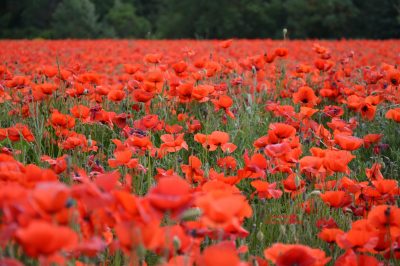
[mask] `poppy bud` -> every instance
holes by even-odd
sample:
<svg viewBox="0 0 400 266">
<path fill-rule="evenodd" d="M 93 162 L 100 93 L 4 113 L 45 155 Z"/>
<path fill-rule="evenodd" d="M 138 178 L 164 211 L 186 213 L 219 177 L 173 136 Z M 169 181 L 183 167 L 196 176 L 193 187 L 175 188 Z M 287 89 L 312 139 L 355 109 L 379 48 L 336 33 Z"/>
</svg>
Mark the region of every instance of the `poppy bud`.
<svg viewBox="0 0 400 266">
<path fill-rule="evenodd" d="M 283 38 L 286 39 L 287 32 L 288 32 L 287 28 L 283 28 L 282 33 L 283 31 Z"/>
<path fill-rule="evenodd" d="M 343 210 L 346 214 L 347 213 L 353 214 L 353 210 L 351 208 L 345 207 L 347 208 L 343 208 Z"/>
<path fill-rule="evenodd" d="M 181 246 L 181 242 L 179 238 L 178 236 L 177 238 L 176 234 L 173 238 L 173 244 L 175 251 L 178 251 L 179 250 Z"/>
<path fill-rule="evenodd" d="M 89 135 L 88 138 L 88 147 L 91 147 L 92 146 L 92 142 L 91 135 Z"/>
<path fill-rule="evenodd" d="M 256 75 L 257 71 L 255 66 L 253 64 L 252 69 L 253 76 L 254 75 Z"/>
<path fill-rule="evenodd" d="M 181 220 L 186 221 L 192 221 L 197 219 L 202 213 L 201 209 L 199 208 L 189 208 L 191 209 L 187 209 L 183 214 L 182 213 Z"/>
<path fill-rule="evenodd" d="M 262 231 L 260 230 L 259 230 L 256 235 L 257 240 L 261 242 L 264 240 L 264 235 Z"/>
<path fill-rule="evenodd" d="M 308 194 L 311 196 L 312 195 L 320 195 L 321 193 L 321 191 L 319 190 L 314 190 Z"/>
<path fill-rule="evenodd" d="M 144 258 L 146 253 L 146 248 L 141 244 L 137 246 L 137 254 L 139 258 Z"/>
<path fill-rule="evenodd" d="M 294 182 L 295 181 L 296 188 L 298 188 L 301 184 L 301 180 L 299 176 L 297 175 L 296 174 L 295 178 Z"/>
<path fill-rule="evenodd" d="M 280 230 L 283 235 L 286 235 L 286 229 L 284 225 L 280 225 Z"/>
<path fill-rule="evenodd" d="M 253 102 L 252 95 L 248 93 L 247 95 L 247 99 L 250 106 L 253 106 Z"/>
</svg>

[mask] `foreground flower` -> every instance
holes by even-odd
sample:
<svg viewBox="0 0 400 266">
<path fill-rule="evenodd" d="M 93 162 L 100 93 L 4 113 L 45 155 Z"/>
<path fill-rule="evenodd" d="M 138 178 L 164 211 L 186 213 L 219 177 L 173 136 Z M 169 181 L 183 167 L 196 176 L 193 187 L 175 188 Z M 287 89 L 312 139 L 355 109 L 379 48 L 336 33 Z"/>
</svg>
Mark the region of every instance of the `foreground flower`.
<svg viewBox="0 0 400 266">
<path fill-rule="evenodd" d="M 59 251 L 64 250 L 72 249 L 77 243 L 78 238 L 76 234 L 73 230 L 68 227 L 64 226 L 59 226 L 55 225 L 42 221 L 33 221 L 25 228 L 21 228 L 17 230 L 16 234 L 16 238 L 17 242 L 21 244 L 24 250 L 28 255 L 33 257 L 44 256 L 49 256 L 54 254 Z"/>
<path fill-rule="evenodd" d="M 319 99 L 318 98 L 315 94 L 312 88 L 311 88 L 307 86 L 302 86 L 304 87 L 300 87 L 297 92 L 293 94 L 293 102 L 295 103 L 299 103 L 304 106 L 309 107 L 313 107 L 317 104 Z"/>
<path fill-rule="evenodd" d="M 237 266 L 242 265 L 234 243 L 230 242 L 222 242 L 212 246 L 207 247 L 203 252 L 197 262 L 199 266 Z"/>
<path fill-rule="evenodd" d="M 264 252 L 264 254 L 267 259 L 271 261 L 278 266 L 291 266 L 295 265 L 320 266 L 327 264 L 330 260 L 330 258 L 326 257 L 325 252 L 319 249 L 314 249 L 304 245 L 296 244 L 296 245 L 276 243 L 272 247 L 268 248 Z"/>
<path fill-rule="evenodd" d="M 391 109 L 386 113 L 385 117 L 390 120 L 392 120 L 396 122 L 400 123 L 400 108 L 394 108 L 396 109 Z"/>
<path fill-rule="evenodd" d="M 247 235 L 248 233 L 241 226 L 245 218 L 251 217 L 252 213 L 252 210 L 245 197 L 239 194 L 236 187 L 227 185 L 219 181 L 214 180 L 207 183 L 203 186 L 204 195 L 197 198 L 195 203 L 203 212 L 202 220 L 204 224 L 212 228 L 225 230 L 225 232 L 241 233 Z"/>
<path fill-rule="evenodd" d="M 172 177 L 164 177 L 160 179 L 158 184 L 153 188 L 149 192 L 146 196 L 152 206 L 162 214 L 168 212 L 172 215 L 175 216 L 183 212 L 185 208 L 187 208 L 191 201 L 192 197 L 189 184 L 182 178 L 178 177 L 170 176 Z"/>
</svg>

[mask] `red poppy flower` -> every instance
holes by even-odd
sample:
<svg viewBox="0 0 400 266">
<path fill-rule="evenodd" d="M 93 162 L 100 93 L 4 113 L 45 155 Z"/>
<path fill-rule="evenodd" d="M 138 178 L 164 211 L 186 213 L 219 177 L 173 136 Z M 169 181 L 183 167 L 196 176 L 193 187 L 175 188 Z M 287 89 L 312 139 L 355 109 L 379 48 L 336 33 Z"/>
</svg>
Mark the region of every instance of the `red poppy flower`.
<svg viewBox="0 0 400 266">
<path fill-rule="evenodd" d="M 327 71 L 333 67 L 334 63 L 330 60 L 316 59 L 318 60 L 315 60 L 314 64 L 317 69 L 321 71 Z"/>
<path fill-rule="evenodd" d="M 396 108 L 388 110 L 385 116 L 387 119 L 392 120 L 396 122 L 400 123 L 400 108 Z"/>
<path fill-rule="evenodd" d="M 221 242 L 217 244 L 207 247 L 203 252 L 197 261 L 198 266 L 237 266 L 241 265 L 240 259 L 235 247 L 234 243 L 228 242 Z"/>
<path fill-rule="evenodd" d="M 160 118 L 156 115 L 147 115 L 138 120 L 137 119 L 134 123 L 134 126 L 137 128 L 142 130 L 146 130 L 151 129 L 155 131 L 160 130 L 163 128 L 163 122 L 158 119 Z"/>
<path fill-rule="evenodd" d="M 326 170 L 323 165 L 323 158 L 318 157 L 314 156 L 305 156 L 300 159 L 299 162 L 301 172 L 307 174 L 308 176 L 323 177 L 326 175 Z"/>
<path fill-rule="evenodd" d="M 80 119 L 85 120 L 89 117 L 90 113 L 90 108 L 83 105 L 75 105 L 70 109 L 71 113 L 75 118 L 79 118 Z"/>
<path fill-rule="evenodd" d="M 378 163 L 374 163 L 371 168 L 366 168 L 366 175 L 369 180 L 373 181 L 377 180 L 381 180 L 384 179 L 384 178 L 380 170 L 382 166 L 382 165 Z"/>
<path fill-rule="evenodd" d="M 37 89 L 43 93 L 43 94 L 50 95 L 57 89 L 57 86 L 55 84 L 49 83 L 42 83 L 44 84 L 40 84 L 36 85 L 36 89 Z"/>
<path fill-rule="evenodd" d="M 327 191 L 327 192 L 320 194 L 321 199 L 331 207 L 336 208 L 341 208 L 347 206 L 351 204 L 352 200 L 351 196 L 347 193 L 343 191 Z"/>
<path fill-rule="evenodd" d="M 307 86 L 303 86 L 299 88 L 297 92 L 293 94 L 293 102 L 302 104 L 304 106 L 311 107 L 315 107 L 313 106 L 317 105 L 319 99 L 318 98 L 315 94 L 312 88 L 311 88 Z"/>
<path fill-rule="evenodd" d="M 265 177 L 267 168 L 268 166 L 268 162 L 266 158 L 261 154 L 257 153 L 253 155 L 250 159 L 246 150 L 244 157 L 245 167 L 239 171 L 238 175 L 240 175 L 244 177 L 255 178 L 261 177 Z"/>
<path fill-rule="evenodd" d="M 71 249 L 77 244 L 78 237 L 74 231 L 68 227 L 62 226 L 53 225 L 49 223 L 42 221 L 33 221 L 25 228 L 21 228 L 16 231 L 15 237 L 18 243 L 22 246 L 24 250 L 28 255 L 33 257 L 44 256 L 49 256 L 54 254 L 64 249 L 66 250 Z"/>
<path fill-rule="evenodd" d="M 196 134 L 194 137 L 195 141 L 200 143 L 202 144 L 204 148 L 208 149 L 210 151 L 215 151 L 218 147 L 222 147 L 221 148 L 224 152 L 231 153 L 236 150 L 237 146 L 232 143 L 228 143 L 230 138 L 228 133 L 219 131 L 215 131 L 208 135 L 200 134 Z"/>
<path fill-rule="evenodd" d="M 383 134 L 368 134 L 363 137 L 364 142 L 364 146 L 367 148 L 368 148 L 373 144 L 379 142 L 383 136 Z"/>
<path fill-rule="evenodd" d="M 3 258 L 0 259 L 0 265 L 9 266 L 24 266 L 24 264 L 17 260 L 16 259 L 8 258 L 3 257 Z"/>
<path fill-rule="evenodd" d="M 110 101 L 117 102 L 122 101 L 125 97 L 125 92 L 122 90 L 116 89 L 111 90 L 108 94 L 108 96 L 107 96 Z"/>
<path fill-rule="evenodd" d="M 36 141 L 34 136 L 27 126 L 19 123 L 18 123 L 14 125 L 14 126 L 7 129 L 7 137 L 12 141 L 19 141 L 21 136 L 27 141 L 30 142 Z"/>
<path fill-rule="evenodd" d="M 395 206 L 384 205 L 380 205 L 372 208 L 372 209 L 369 213 L 367 218 L 368 224 L 379 230 L 384 230 L 389 229 L 393 238 L 400 236 L 400 209 Z"/>
<path fill-rule="evenodd" d="M 153 220 L 146 223 L 139 223 L 141 222 L 133 223 L 128 221 L 124 221 L 119 223 L 115 226 L 115 232 L 117 236 L 123 251 L 127 253 L 132 255 L 133 251 L 136 257 L 137 256 L 136 252 L 138 247 L 141 246 L 147 249 L 155 251 L 163 246 L 164 236 L 162 229 L 160 226 L 160 222 L 156 220 Z"/>
<path fill-rule="evenodd" d="M 75 125 L 75 120 L 73 117 L 59 113 L 58 110 L 54 110 L 51 115 L 50 118 L 50 122 L 53 127 L 69 128 L 69 129 L 74 127 Z"/>
<path fill-rule="evenodd" d="M 179 61 L 181 62 L 178 62 L 172 65 L 172 67 L 177 75 L 179 75 L 183 73 L 187 68 L 187 63 L 183 61 Z"/>
<path fill-rule="evenodd" d="M 335 266 L 377 266 L 381 265 L 379 261 L 374 257 L 363 254 L 358 254 L 351 249 L 348 249 L 345 253 L 338 258 L 335 263 Z"/>
<path fill-rule="evenodd" d="M 188 256 L 182 255 L 177 255 L 179 256 L 175 256 L 169 259 L 168 263 L 161 264 L 161 266 L 182 266 L 193 265 L 193 263 L 194 263 L 192 258 Z"/>
<path fill-rule="evenodd" d="M 335 106 L 329 105 L 331 106 L 325 106 L 323 112 L 324 110 L 324 114 L 330 117 L 339 117 L 343 115 L 344 113 L 344 109 L 339 106 Z"/>
<path fill-rule="evenodd" d="M 73 252 L 77 255 L 82 255 L 90 257 L 95 257 L 105 249 L 107 245 L 106 244 L 101 238 L 97 237 L 94 237 L 90 239 L 79 243 L 76 247 Z"/>
<path fill-rule="evenodd" d="M 55 213 L 66 207 L 66 204 L 70 194 L 68 187 L 61 183 L 55 182 L 39 182 L 32 193 L 33 198 L 35 202 L 40 208 L 46 212 L 51 213 Z"/>
<path fill-rule="evenodd" d="M 136 64 L 124 64 L 123 66 L 125 71 L 127 74 L 131 74 L 131 75 L 136 73 L 136 72 L 140 70 L 141 66 L 142 65 Z"/>
<path fill-rule="evenodd" d="M 221 48 L 225 48 L 225 49 L 230 47 L 232 45 L 233 41 L 233 39 L 229 39 L 227 40 L 221 41 L 219 44 L 219 45 Z"/>
<path fill-rule="evenodd" d="M 192 99 L 196 100 L 199 102 L 205 102 L 209 100 L 209 99 L 208 95 L 214 91 L 214 87 L 210 85 L 199 85 L 195 87 L 194 87 L 191 94 Z"/>
<path fill-rule="evenodd" d="M 300 178 L 300 176 L 299 176 L 294 173 L 291 174 L 289 174 L 287 178 L 283 180 L 284 190 L 285 192 L 290 193 L 292 197 L 294 197 L 299 194 L 305 191 L 305 181 Z"/>
<path fill-rule="evenodd" d="M 144 58 L 145 62 L 155 64 L 160 63 L 162 58 L 163 58 L 163 54 L 159 53 L 153 53 L 149 54 L 146 54 Z"/>
<path fill-rule="evenodd" d="M 165 177 L 160 179 L 157 185 L 149 191 L 146 197 L 150 202 L 153 207 L 162 212 L 170 211 L 174 215 L 178 214 L 185 209 L 189 205 L 192 198 L 190 187 L 188 183 L 184 180 L 178 177 Z"/>
<path fill-rule="evenodd" d="M 138 89 L 139 90 L 134 90 L 132 94 L 133 99 L 137 102 L 147 103 L 151 101 L 153 99 L 154 95 L 154 93 L 152 92 L 148 92 L 144 90 Z"/>
<path fill-rule="evenodd" d="M 271 247 L 263 251 L 266 258 L 274 263 L 278 266 L 289 266 L 296 265 L 313 266 L 324 265 L 329 262 L 330 258 L 325 256 L 325 254 L 322 250 L 310 248 L 310 247 L 298 244 L 299 245 L 289 245 L 277 243 Z"/>
<path fill-rule="evenodd" d="M 269 125 L 268 138 L 268 143 L 270 144 L 274 144 L 279 143 L 286 139 L 294 137 L 296 133 L 296 129 L 292 126 L 287 124 L 281 123 L 274 123 Z"/>
<path fill-rule="evenodd" d="M 391 72 L 390 70 L 386 77 L 387 80 L 392 86 L 396 86 L 400 85 L 400 71 L 396 70 L 392 70 Z"/>
<path fill-rule="evenodd" d="M 165 134 L 160 137 L 163 142 L 160 147 L 160 151 L 163 153 L 168 152 L 166 153 L 176 152 L 180 151 L 182 148 L 188 150 L 188 146 L 185 140 L 184 139 L 184 135 L 183 133 L 181 134 L 174 135 L 170 134 Z"/>
<path fill-rule="evenodd" d="M 324 228 L 318 235 L 319 238 L 328 243 L 334 243 L 336 240 L 337 235 L 340 235 L 345 233 L 341 230 L 336 228 Z"/>
<path fill-rule="evenodd" d="M 317 220 L 316 225 L 319 228 L 323 228 L 321 229 L 328 228 L 338 228 L 338 226 L 335 220 L 332 217 L 328 219 L 322 218 Z"/>
<path fill-rule="evenodd" d="M 264 198 L 269 199 L 273 198 L 276 199 L 281 197 L 283 193 L 280 189 L 276 189 L 276 182 L 272 183 L 267 183 L 269 182 L 258 180 L 256 180 L 251 182 L 251 186 L 253 186 L 256 190 L 252 195 L 252 196 L 256 194 L 260 198 Z"/>
<path fill-rule="evenodd" d="M 334 134 L 334 139 L 336 144 L 337 144 L 344 150 L 352 151 L 356 150 L 362 146 L 364 142 L 363 139 L 358 138 L 354 136 L 351 136 L 346 134 L 336 133 L 338 134 Z"/>
<path fill-rule="evenodd" d="M 220 109 L 224 110 L 227 115 L 232 118 L 234 118 L 235 117 L 233 113 L 231 112 L 229 108 L 232 106 L 233 102 L 232 98 L 226 95 L 223 95 L 219 97 L 218 100 L 212 100 L 213 103 L 215 107 L 215 111 L 219 111 Z"/>
<path fill-rule="evenodd" d="M 288 49 L 286 48 L 277 48 L 274 53 L 275 53 L 276 56 L 280 57 L 284 57 L 288 55 Z"/>
<path fill-rule="evenodd" d="M 343 249 L 349 249 L 351 248 L 355 250 L 362 251 L 371 251 L 375 248 L 378 243 L 378 232 L 372 227 L 368 224 L 367 220 L 363 219 L 352 223 L 352 227 L 349 231 L 344 234 L 339 234 L 336 238 L 336 242 L 339 247 Z"/>
<path fill-rule="evenodd" d="M 234 157 L 230 156 L 226 156 L 226 157 L 218 159 L 217 161 L 217 165 L 222 168 L 229 169 L 235 169 L 237 165 L 236 159 Z"/>
<path fill-rule="evenodd" d="M 359 112 L 361 112 L 361 116 L 365 119 L 369 120 L 373 120 L 375 117 L 376 110 L 376 106 L 373 105 L 369 103 L 363 102 L 359 107 Z"/>
<path fill-rule="evenodd" d="M 245 197 L 239 194 L 235 194 L 228 190 L 218 189 L 214 189 L 209 191 L 204 195 L 197 198 L 195 202 L 198 207 L 203 211 L 202 221 L 211 228 L 221 228 L 227 231 L 233 231 L 248 234 L 240 225 L 246 217 L 250 217 L 252 214 L 252 210 Z"/>
<path fill-rule="evenodd" d="M 202 164 L 198 157 L 191 155 L 193 156 L 189 156 L 189 164 L 187 165 L 181 165 L 182 172 L 185 173 L 186 180 L 191 183 L 193 182 L 197 182 L 202 181 L 204 180 L 204 176 L 203 178 L 204 173 L 201 169 Z"/>
<path fill-rule="evenodd" d="M 348 170 L 348 163 L 353 160 L 356 157 L 350 153 L 350 152 L 342 150 L 327 150 L 326 149 L 323 163 L 325 167 L 333 172 L 347 172 Z"/>
</svg>

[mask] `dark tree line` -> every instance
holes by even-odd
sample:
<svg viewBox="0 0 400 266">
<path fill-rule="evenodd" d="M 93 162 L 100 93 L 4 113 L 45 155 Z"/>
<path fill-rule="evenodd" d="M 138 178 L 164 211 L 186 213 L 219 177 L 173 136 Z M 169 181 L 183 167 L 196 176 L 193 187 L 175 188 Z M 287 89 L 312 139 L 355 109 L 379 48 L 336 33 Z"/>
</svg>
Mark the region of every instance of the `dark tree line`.
<svg viewBox="0 0 400 266">
<path fill-rule="evenodd" d="M 282 38 L 282 29 L 287 27 L 289 38 L 375 38 L 380 39 L 400 37 L 400 0 L 238 0 L 52 0 L 0 0 L 0 38 L 231 38 Z"/>
</svg>

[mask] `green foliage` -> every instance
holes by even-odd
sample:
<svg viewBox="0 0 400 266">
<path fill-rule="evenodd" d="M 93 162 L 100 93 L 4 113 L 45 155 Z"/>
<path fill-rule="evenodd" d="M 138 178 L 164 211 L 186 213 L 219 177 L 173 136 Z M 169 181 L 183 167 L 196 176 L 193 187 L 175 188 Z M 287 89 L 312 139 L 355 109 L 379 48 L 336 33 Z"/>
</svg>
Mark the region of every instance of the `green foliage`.
<svg viewBox="0 0 400 266">
<path fill-rule="evenodd" d="M 100 25 L 98 22 L 98 18 L 95 11 L 95 7 L 93 3 L 89 0 L 63 0 L 57 7 L 53 15 L 52 25 L 54 37 L 59 38 L 66 38 L 70 37 L 75 38 L 97 38 L 100 31 Z"/>
<path fill-rule="evenodd" d="M 113 0 L 91 0 L 91 1 L 96 7 L 96 12 L 101 20 L 106 16 L 109 11 L 113 6 L 115 1 Z"/>
<path fill-rule="evenodd" d="M 204 0 L 79 0 L 2 0 L 0 6 L 0 38 L 34 38 L 38 37 L 51 38 L 144 38 L 148 37 L 175 38 L 282 38 L 282 29 L 287 27 L 289 38 L 400 38 L 400 4 L 399 0 L 288 0 L 216 0 L 212 1 Z"/>
<path fill-rule="evenodd" d="M 288 17 L 287 24 L 289 31 L 292 32 L 292 37 L 301 38 L 329 38 L 333 36 L 336 38 L 349 37 L 350 23 L 356 16 L 358 11 L 357 9 L 350 0 L 327 0 L 323 1 L 315 0 L 287 0 L 285 5 Z"/>
<path fill-rule="evenodd" d="M 198 1 L 194 0 L 185 1 L 171 0 L 162 9 L 157 28 L 160 37 L 171 38 L 218 38 L 241 37 L 253 38 L 262 37 L 270 37 L 275 30 L 281 31 L 281 27 L 277 28 L 279 19 L 280 12 L 273 14 L 271 7 L 278 11 L 276 7 L 279 2 L 274 0 L 270 3 L 261 0 L 257 0 L 250 2 L 242 0 L 232 0 L 208 1 L 202 0 Z"/>
<path fill-rule="evenodd" d="M 400 14 L 400 0 L 367 0 L 369 1 L 361 0 L 354 0 L 354 5 L 361 11 L 355 22 L 352 29 L 357 30 L 353 33 L 355 37 L 364 38 L 400 38 L 400 21 L 395 18 Z"/>
<path fill-rule="evenodd" d="M 111 8 L 106 17 L 107 22 L 115 29 L 116 34 L 120 37 L 137 37 L 142 38 L 146 36 L 150 30 L 150 23 L 144 18 L 140 16 L 136 15 L 136 11 L 133 5 L 129 3 L 123 3 L 118 0 L 116 0 L 114 5 L 112 9 Z"/>
</svg>

